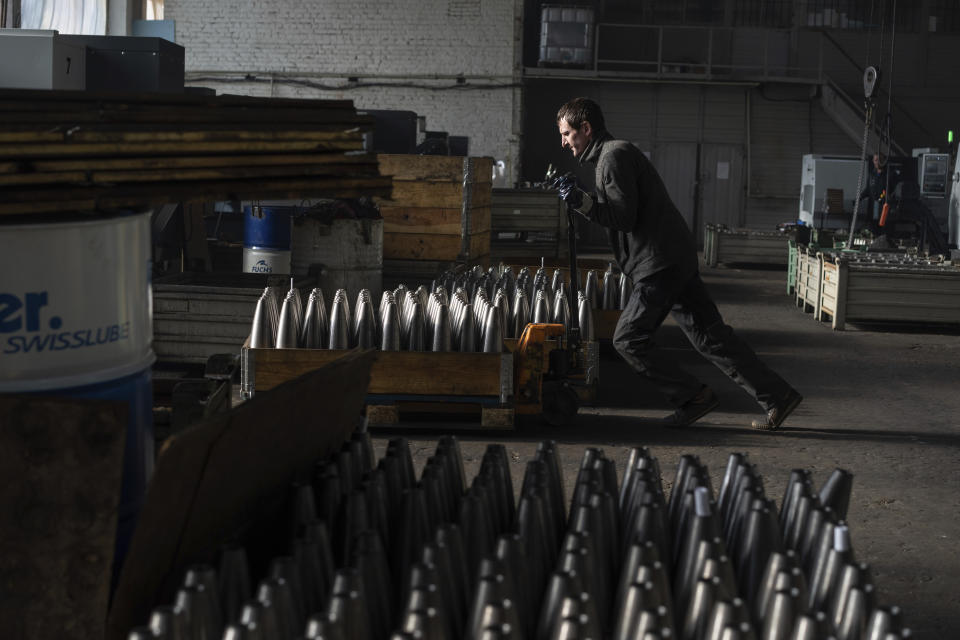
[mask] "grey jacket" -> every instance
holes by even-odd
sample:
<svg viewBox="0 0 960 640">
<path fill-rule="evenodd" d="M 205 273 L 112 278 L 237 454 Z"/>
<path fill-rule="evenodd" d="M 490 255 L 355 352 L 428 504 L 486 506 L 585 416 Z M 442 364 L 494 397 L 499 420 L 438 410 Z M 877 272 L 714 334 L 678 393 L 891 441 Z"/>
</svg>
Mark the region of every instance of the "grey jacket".
<svg viewBox="0 0 960 640">
<path fill-rule="evenodd" d="M 590 214 L 591 219 L 605 227 L 618 265 L 634 282 L 666 268 L 677 267 L 691 274 L 696 273 L 698 264 L 695 241 L 682 216 L 670 198 L 660 177 L 653 165 L 639 149 L 628 141 L 616 140 L 607 132 L 603 132 L 593 139 L 580 157 L 580 164 L 596 164 L 596 203 Z"/>
</svg>

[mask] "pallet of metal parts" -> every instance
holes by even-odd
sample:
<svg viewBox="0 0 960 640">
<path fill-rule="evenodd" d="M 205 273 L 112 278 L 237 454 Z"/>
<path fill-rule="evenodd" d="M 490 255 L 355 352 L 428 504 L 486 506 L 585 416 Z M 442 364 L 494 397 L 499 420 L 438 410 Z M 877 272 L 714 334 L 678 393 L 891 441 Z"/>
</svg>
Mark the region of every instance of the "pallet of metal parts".
<svg viewBox="0 0 960 640">
<path fill-rule="evenodd" d="M 719 264 L 752 264 L 785 265 L 784 250 L 789 239 L 793 237 L 793 233 L 784 233 L 777 231 L 767 231 L 748 229 L 732 229 L 724 225 L 706 224 L 704 228 L 704 260 L 708 266 L 715 267 Z"/>
</svg>

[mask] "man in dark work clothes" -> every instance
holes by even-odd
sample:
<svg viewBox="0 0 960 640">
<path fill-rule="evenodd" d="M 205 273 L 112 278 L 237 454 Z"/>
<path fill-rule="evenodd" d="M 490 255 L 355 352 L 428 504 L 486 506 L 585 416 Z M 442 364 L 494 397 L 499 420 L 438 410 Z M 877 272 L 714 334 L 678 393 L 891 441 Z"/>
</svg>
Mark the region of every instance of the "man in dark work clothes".
<svg viewBox="0 0 960 640">
<path fill-rule="evenodd" d="M 557 180 L 561 198 L 586 218 L 605 227 L 618 265 L 635 286 L 616 328 L 613 343 L 618 352 L 638 373 L 652 382 L 677 409 L 663 421 L 670 426 L 688 426 L 718 406 L 716 394 L 655 347 L 653 337 L 669 312 L 695 348 L 756 399 L 767 415 L 751 423 L 755 429 L 777 429 L 802 400 L 802 395 L 760 361 L 751 348 L 726 325 L 700 278 L 695 240 L 669 196 L 655 168 L 639 149 L 627 141 L 614 139 L 606 130 L 601 107 L 588 98 L 577 98 L 563 105 L 556 116 L 563 147 L 569 148 L 581 165 L 596 165 L 596 193 L 584 193 L 572 175 Z"/>
</svg>

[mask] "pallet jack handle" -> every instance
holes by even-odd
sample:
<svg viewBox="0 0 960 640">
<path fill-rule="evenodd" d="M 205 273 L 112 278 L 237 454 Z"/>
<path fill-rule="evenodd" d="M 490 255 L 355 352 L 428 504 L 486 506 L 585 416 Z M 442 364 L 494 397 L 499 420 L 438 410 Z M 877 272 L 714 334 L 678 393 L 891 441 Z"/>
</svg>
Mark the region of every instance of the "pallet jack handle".
<svg viewBox="0 0 960 640">
<path fill-rule="evenodd" d="M 568 240 L 570 264 L 570 307 L 571 311 L 569 320 L 568 341 L 571 352 L 575 353 L 580 346 L 581 340 L 579 321 L 579 271 L 577 267 L 577 247 L 576 236 L 575 213 L 569 203 L 565 203 L 568 223 Z"/>
</svg>

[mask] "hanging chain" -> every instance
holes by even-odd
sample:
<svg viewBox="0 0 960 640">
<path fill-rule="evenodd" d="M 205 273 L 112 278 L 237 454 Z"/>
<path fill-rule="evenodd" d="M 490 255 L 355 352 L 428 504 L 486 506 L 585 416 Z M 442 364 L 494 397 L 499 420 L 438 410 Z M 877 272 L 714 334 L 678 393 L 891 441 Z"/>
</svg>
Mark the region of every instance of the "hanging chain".
<svg viewBox="0 0 960 640">
<path fill-rule="evenodd" d="M 866 113 L 864 121 L 864 128 L 862 140 L 860 169 L 858 175 L 858 181 L 855 196 L 855 203 L 847 243 L 847 248 L 852 250 L 853 246 L 854 235 L 860 202 L 860 196 L 863 186 L 863 181 L 866 163 L 866 156 L 869 132 L 873 114 L 873 108 L 868 99 L 866 106 Z"/>
</svg>

